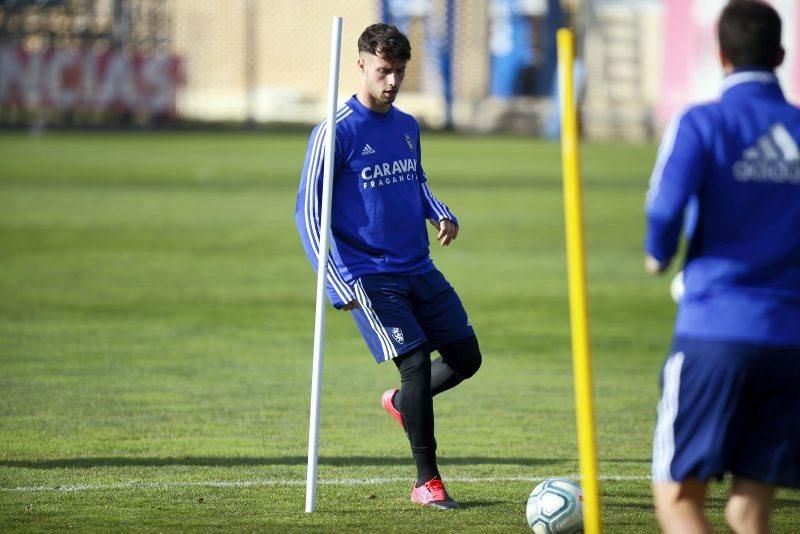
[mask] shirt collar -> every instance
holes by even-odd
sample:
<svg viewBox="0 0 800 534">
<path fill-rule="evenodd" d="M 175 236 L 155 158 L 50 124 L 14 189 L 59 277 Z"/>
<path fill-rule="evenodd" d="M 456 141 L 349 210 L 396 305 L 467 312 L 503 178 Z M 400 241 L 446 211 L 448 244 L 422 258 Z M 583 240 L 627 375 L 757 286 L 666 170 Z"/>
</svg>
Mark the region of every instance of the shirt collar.
<svg viewBox="0 0 800 534">
<path fill-rule="evenodd" d="M 393 104 L 387 112 L 378 112 L 371 110 L 362 104 L 358 99 L 356 95 L 353 95 L 349 101 L 350 107 L 364 115 L 380 121 L 387 121 L 392 119 L 395 114 L 395 108 Z"/>
<path fill-rule="evenodd" d="M 779 85 L 778 80 L 774 72 L 767 70 L 739 70 L 727 76 L 722 83 L 722 93 L 725 93 L 734 87 L 749 83 L 770 84 Z"/>
</svg>

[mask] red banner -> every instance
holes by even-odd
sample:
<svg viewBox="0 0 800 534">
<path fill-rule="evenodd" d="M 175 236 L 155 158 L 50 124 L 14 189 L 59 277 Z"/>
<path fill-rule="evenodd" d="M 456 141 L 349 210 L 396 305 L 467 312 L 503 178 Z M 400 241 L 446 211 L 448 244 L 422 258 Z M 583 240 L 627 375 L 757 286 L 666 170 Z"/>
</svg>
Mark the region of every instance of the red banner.
<svg viewBox="0 0 800 534">
<path fill-rule="evenodd" d="M 79 108 L 88 108 L 97 110 L 132 111 L 174 115 L 177 89 L 183 80 L 180 58 L 176 56 L 118 52 L 99 53 L 69 48 L 51 48 L 29 53 L 19 46 L 11 45 L 0 47 L 0 105 L 36 109 L 50 109 L 65 110 Z"/>
</svg>

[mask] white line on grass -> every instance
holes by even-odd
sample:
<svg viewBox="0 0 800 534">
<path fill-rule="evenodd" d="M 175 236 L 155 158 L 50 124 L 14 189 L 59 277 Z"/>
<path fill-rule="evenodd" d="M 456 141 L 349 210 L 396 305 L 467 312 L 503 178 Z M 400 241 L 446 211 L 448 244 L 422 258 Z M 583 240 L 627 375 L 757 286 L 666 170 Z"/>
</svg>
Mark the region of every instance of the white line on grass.
<svg viewBox="0 0 800 534">
<path fill-rule="evenodd" d="M 256 479 L 241 481 L 172 481 L 160 482 L 132 481 L 109 484 L 80 484 L 49 486 L 0 487 L 0 492 L 17 492 L 21 493 L 40 492 L 74 492 L 89 491 L 162 489 L 192 487 L 223 488 L 239 488 L 281 486 L 304 486 L 307 482 L 303 479 Z M 318 485 L 340 486 L 378 485 L 408 482 L 408 477 L 394 477 L 392 478 L 359 478 L 319 479 Z M 550 477 L 451 477 L 447 478 L 447 482 L 468 484 L 475 483 L 516 482 L 538 482 Z M 641 481 L 650 480 L 650 476 L 642 475 L 599 476 L 600 481 Z M 579 475 L 569 474 L 560 478 L 580 479 Z"/>
</svg>

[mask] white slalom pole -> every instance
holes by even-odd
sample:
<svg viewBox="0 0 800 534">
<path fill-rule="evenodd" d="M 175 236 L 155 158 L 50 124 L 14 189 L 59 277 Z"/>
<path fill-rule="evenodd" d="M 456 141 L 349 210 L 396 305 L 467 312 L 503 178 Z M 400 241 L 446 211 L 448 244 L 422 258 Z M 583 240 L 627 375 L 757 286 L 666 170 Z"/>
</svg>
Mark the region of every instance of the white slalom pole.
<svg viewBox="0 0 800 534">
<path fill-rule="evenodd" d="M 329 240 L 332 197 L 332 188 L 337 101 L 342 24 L 342 17 L 333 17 L 331 48 L 325 146 L 320 233 L 320 244 L 318 260 L 315 326 L 313 349 L 312 385 L 311 393 L 305 512 L 314 512 L 316 505 L 318 454 L 318 435 L 319 431 L 321 387 L 323 366 L 323 348 L 324 344 L 327 270 L 329 255 Z"/>
</svg>

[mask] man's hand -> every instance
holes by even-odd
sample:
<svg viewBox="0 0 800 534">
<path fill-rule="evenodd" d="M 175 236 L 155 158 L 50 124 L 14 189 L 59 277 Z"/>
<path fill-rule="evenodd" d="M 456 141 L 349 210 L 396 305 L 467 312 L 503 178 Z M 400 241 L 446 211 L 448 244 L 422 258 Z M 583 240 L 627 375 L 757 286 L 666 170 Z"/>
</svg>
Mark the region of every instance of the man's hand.
<svg viewBox="0 0 800 534">
<path fill-rule="evenodd" d="M 452 241 L 456 239 L 459 230 L 457 225 L 452 221 L 448 219 L 444 219 L 438 222 L 433 219 L 429 219 L 429 221 L 433 226 L 439 230 L 436 240 L 439 241 L 441 246 L 448 246 Z"/>
<path fill-rule="evenodd" d="M 645 269 L 647 273 L 652 274 L 661 274 L 669 267 L 670 261 L 668 260 L 661 262 L 655 258 L 649 255 L 647 255 L 645 259 Z"/>
<path fill-rule="evenodd" d="M 346 304 L 340 309 L 343 311 L 351 311 L 355 309 L 359 309 L 361 307 L 360 306 L 357 300 L 353 300 Z"/>
</svg>

